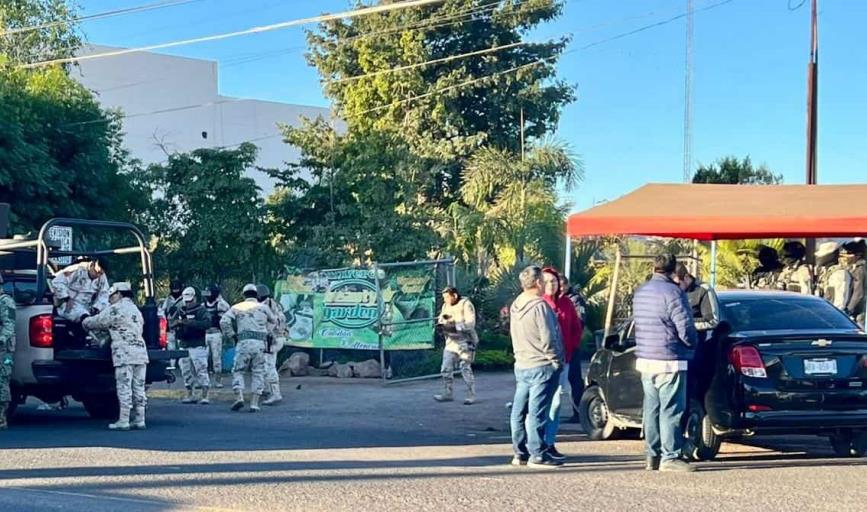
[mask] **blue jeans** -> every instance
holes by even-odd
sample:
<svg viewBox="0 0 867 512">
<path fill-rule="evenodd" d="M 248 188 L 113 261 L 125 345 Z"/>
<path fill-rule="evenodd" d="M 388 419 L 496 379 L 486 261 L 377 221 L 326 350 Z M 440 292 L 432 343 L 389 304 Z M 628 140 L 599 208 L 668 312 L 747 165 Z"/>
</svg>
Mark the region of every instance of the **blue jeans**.
<svg viewBox="0 0 867 512">
<path fill-rule="evenodd" d="M 560 423 L 560 413 L 564 395 L 566 394 L 566 388 L 569 383 L 569 378 L 570 364 L 566 363 L 561 370 L 557 385 L 553 394 L 546 427 L 544 439 L 547 446 L 554 446 L 559 429 Z"/>
<path fill-rule="evenodd" d="M 511 429 L 514 453 L 518 456 L 524 458 L 540 458 L 549 447 L 545 444 L 544 438 L 546 425 L 553 394 L 559 380 L 559 372 L 551 364 L 523 370 L 515 367 L 516 389 L 511 412 Z"/>
<path fill-rule="evenodd" d="M 653 457 L 660 457 L 664 461 L 680 458 L 684 440 L 682 428 L 682 420 L 685 412 L 687 399 L 687 372 L 680 372 L 656 374 L 642 373 L 642 383 L 644 394 L 643 417 L 644 432 L 647 448 L 647 455 Z"/>
</svg>

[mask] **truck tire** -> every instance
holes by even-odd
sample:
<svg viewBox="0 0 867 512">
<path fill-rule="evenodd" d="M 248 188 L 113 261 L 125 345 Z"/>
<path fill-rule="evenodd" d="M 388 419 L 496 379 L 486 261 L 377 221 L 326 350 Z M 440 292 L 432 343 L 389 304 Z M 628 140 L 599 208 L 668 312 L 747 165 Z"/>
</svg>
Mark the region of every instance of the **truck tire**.
<svg viewBox="0 0 867 512">
<path fill-rule="evenodd" d="M 691 400 L 685 419 L 684 437 L 685 439 L 683 453 L 692 460 L 701 461 L 713 460 L 719 452 L 721 445 L 721 438 L 713 431 L 712 424 L 699 400 Z"/>
<path fill-rule="evenodd" d="M 581 398 L 579 406 L 579 415 L 581 426 L 589 438 L 594 441 L 603 440 L 607 440 L 616 438 L 620 432 L 615 426 L 609 415 L 607 405 L 598 386 L 590 386 L 584 392 Z"/>
<path fill-rule="evenodd" d="M 119 403 L 116 394 L 105 394 L 103 395 L 88 395 L 81 398 L 81 402 L 91 418 L 96 419 L 106 419 L 117 420 L 119 413 Z"/>
</svg>

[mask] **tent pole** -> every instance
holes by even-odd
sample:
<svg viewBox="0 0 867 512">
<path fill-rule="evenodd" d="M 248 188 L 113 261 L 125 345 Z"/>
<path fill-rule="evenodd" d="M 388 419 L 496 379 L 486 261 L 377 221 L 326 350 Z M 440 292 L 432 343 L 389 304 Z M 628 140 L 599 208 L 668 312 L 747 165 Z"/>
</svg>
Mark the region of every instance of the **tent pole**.
<svg viewBox="0 0 867 512">
<path fill-rule="evenodd" d="M 717 284 L 717 241 L 712 239 L 711 244 L 711 279 L 710 284 L 712 288 L 716 288 Z"/>
<path fill-rule="evenodd" d="M 618 243 L 617 248 L 615 262 L 615 267 L 610 286 L 608 305 L 606 315 L 603 339 L 607 338 L 609 334 L 613 317 L 616 293 L 619 277 L 621 262 L 621 250 Z"/>
<path fill-rule="evenodd" d="M 565 250 L 564 273 L 565 277 L 571 282 L 571 261 L 572 245 L 572 241 L 571 237 L 567 232 L 566 237 Z"/>
</svg>

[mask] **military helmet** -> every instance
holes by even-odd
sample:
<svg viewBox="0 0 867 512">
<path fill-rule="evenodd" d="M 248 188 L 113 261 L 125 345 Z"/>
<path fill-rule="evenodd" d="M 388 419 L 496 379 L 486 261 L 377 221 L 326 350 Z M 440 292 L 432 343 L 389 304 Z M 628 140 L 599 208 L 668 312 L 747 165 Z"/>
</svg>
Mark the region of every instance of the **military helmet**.
<svg viewBox="0 0 867 512">
<path fill-rule="evenodd" d="M 259 284 L 256 286 L 258 298 L 260 299 L 264 299 L 270 297 L 271 297 L 271 292 L 268 286 L 263 284 Z"/>
<path fill-rule="evenodd" d="M 116 282 L 110 287 L 108 292 L 109 296 L 119 292 L 131 292 L 131 284 L 128 282 Z"/>
<path fill-rule="evenodd" d="M 783 259 L 794 262 L 802 260 L 806 253 L 806 249 L 803 243 L 796 241 L 789 241 L 784 244 L 783 249 Z"/>
<path fill-rule="evenodd" d="M 221 288 L 216 283 L 212 283 L 207 287 L 207 291 L 209 296 L 214 298 L 218 297 L 221 293 Z"/>
<path fill-rule="evenodd" d="M 856 241 L 855 240 L 846 243 L 842 245 L 841 253 L 864 256 L 867 251 L 867 243 L 864 239 Z"/>
</svg>

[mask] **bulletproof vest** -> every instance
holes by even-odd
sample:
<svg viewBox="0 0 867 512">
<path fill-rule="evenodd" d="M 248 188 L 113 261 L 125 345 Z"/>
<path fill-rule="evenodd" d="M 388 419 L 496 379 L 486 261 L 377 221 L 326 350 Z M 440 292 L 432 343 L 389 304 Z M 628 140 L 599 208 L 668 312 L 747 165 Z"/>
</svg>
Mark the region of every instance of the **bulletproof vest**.
<svg viewBox="0 0 867 512">
<path fill-rule="evenodd" d="M 203 303 L 203 306 L 210 316 L 211 320 L 211 327 L 219 329 L 220 325 L 220 321 L 222 314 L 218 309 L 219 304 L 219 300 L 212 303 L 214 304 L 209 305 L 207 301 Z"/>
<path fill-rule="evenodd" d="M 777 271 L 761 271 L 755 273 L 753 278 L 754 288 L 761 289 L 775 289 L 779 274 Z"/>
</svg>

